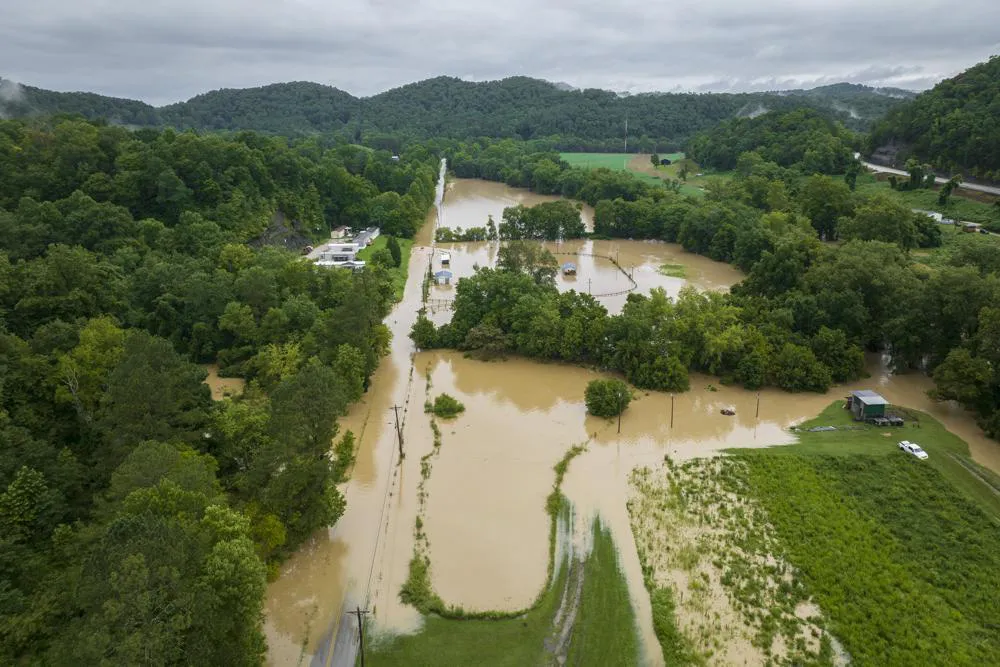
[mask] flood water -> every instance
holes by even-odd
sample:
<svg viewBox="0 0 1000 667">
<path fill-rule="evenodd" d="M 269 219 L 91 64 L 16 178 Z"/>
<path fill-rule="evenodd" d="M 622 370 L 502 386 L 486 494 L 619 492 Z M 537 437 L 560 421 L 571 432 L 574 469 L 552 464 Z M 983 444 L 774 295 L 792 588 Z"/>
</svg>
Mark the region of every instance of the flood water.
<svg viewBox="0 0 1000 667">
<path fill-rule="evenodd" d="M 202 366 L 207 372 L 207 376 L 205 382 L 210 388 L 212 399 L 218 401 L 230 396 L 235 397 L 243 392 L 245 385 L 245 379 L 237 377 L 229 378 L 219 376 L 219 367 L 215 364 L 206 364 Z"/>
<path fill-rule="evenodd" d="M 630 290 L 646 294 L 654 287 L 661 287 L 671 296 L 676 296 L 684 285 L 691 285 L 701 290 L 725 290 L 743 278 L 743 274 L 730 265 L 684 251 L 679 245 L 650 241 L 612 240 L 573 240 L 545 245 L 555 256 L 560 265 L 570 261 L 576 265 L 576 275 L 557 274 L 556 283 L 561 291 L 573 290 L 594 295 L 611 312 L 620 312 Z M 457 179 L 449 184 L 443 207 L 443 218 L 448 226 L 466 228 L 483 224 L 489 214 L 499 223 L 505 207 L 520 203 L 528 205 L 558 199 L 508 187 L 502 184 L 470 179 Z M 444 301 L 453 299 L 455 284 L 460 278 L 472 275 L 478 267 L 495 266 L 499 247 L 495 242 L 438 243 L 434 261 L 434 272 L 446 267 L 453 273 L 452 284 L 433 285 L 429 298 Z M 684 267 L 684 278 L 666 275 L 660 270 L 663 265 L 680 265 Z M 593 229 L 593 208 L 584 205 L 582 212 L 588 231 Z M 448 319 L 440 315 L 440 308 L 432 308 L 432 317 L 437 323 Z M 442 267 L 440 251 L 450 253 L 450 266 Z"/>
<path fill-rule="evenodd" d="M 720 385 L 715 377 L 691 376 L 691 391 L 681 394 L 641 393 L 624 414 L 619 435 L 616 422 L 587 416 L 583 398 L 585 386 L 598 373 L 577 367 L 515 359 L 492 363 L 469 360 L 454 352 L 415 353 L 407 335 L 421 305 L 421 282 L 432 256 L 427 224 L 414 247 L 404 299 L 386 320 L 394 334 L 390 356 L 382 362 L 365 397 L 340 424 L 358 434 L 358 458 L 351 480 L 343 487 L 348 509 L 337 525 L 317 535 L 283 566 L 279 578 L 269 586 L 266 608 L 270 664 L 329 664 L 329 645 L 345 607 L 359 605 L 372 609 L 375 629 L 409 633 L 419 628 L 419 616 L 397 600 L 412 552 L 421 456 L 431 451 L 433 439 L 423 401 L 445 391 L 465 403 L 466 411 L 454 420 L 440 420 L 442 445 L 428 483 L 424 528 L 429 539 L 433 589 L 448 603 L 471 609 L 516 609 L 528 606 L 545 584 L 549 525 L 544 503 L 554 478 L 553 467 L 571 445 L 587 443 L 587 451 L 572 461 L 562 489 L 575 506 L 579 535 L 585 535 L 588 519 L 598 512 L 613 531 L 638 618 L 647 664 L 661 663 L 626 508 L 628 474 L 635 466 L 659 464 L 666 453 L 678 459 L 711 454 L 725 448 L 785 444 L 794 440 L 786 427 L 812 417 L 852 388 L 874 388 L 893 403 L 931 413 L 968 442 L 975 460 L 1000 472 L 1000 446 L 985 438 L 966 413 L 951 404 L 935 404 L 925 395 L 932 383 L 923 376 L 891 376 L 878 357 L 869 358 L 871 378 L 818 395 L 765 390 L 758 393 Z M 662 244 L 617 243 L 622 257 L 634 257 L 648 267 L 660 262 L 688 264 L 688 280 L 704 289 L 725 288 L 739 277 L 709 269 L 699 278 L 699 258 Z M 446 224 L 466 227 L 483 221 L 460 218 L 448 200 L 456 190 L 465 193 L 461 206 L 478 217 L 487 206 L 469 192 L 506 192 L 495 184 L 483 184 L 482 190 L 459 181 L 443 201 Z M 402 406 L 405 457 L 400 466 L 391 406 Z M 735 407 L 736 417 L 721 416 L 721 407 Z M 493 206 L 511 205 L 499 193 Z"/>
</svg>

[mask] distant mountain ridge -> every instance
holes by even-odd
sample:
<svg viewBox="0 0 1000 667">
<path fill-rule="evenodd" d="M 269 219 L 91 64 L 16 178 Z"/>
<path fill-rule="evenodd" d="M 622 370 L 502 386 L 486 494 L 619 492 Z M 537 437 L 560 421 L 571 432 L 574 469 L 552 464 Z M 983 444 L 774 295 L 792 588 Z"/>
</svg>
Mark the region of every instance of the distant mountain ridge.
<svg viewBox="0 0 1000 667">
<path fill-rule="evenodd" d="M 488 136 L 526 139 L 556 137 L 562 147 L 599 150 L 616 148 L 624 135 L 624 118 L 629 117 L 630 145 L 651 150 L 680 145 L 693 134 L 725 119 L 746 113 L 806 106 L 838 120 L 854 129 L 865 129 L 899 102 L 895 97 L 913 93 L 891 89 L 881 90 L 853 84 L 837 84 L 814 89 L 763 93 L 647 93 L 624 95 L 597 89 L 578 89 L 566 83 L 555 83 L 527 77 L 512 77 L 496 81 L 474 82 L 443 76 L 401 86 L 363 99 L 334 87 L 310 82 L 279 83 L 253 88 L 213 90 L 179 103 L 156 107 L 143 102 L 88 93 L 58 92 L 6 82 L 0 83 L 0 116 L 12 117 L 72 113 L 123 125 L 208 130 L 249 130 L 292 135 L 331 133 L 355 138 L 388 135 L 418 138 Z"/>
</svg>

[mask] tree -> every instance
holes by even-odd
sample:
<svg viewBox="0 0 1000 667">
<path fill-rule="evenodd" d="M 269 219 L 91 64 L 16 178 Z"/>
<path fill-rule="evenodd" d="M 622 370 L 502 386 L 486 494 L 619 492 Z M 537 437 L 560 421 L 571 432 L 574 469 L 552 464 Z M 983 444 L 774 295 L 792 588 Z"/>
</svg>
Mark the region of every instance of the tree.
<svg viewBox="0 0 1000 667">
<path fill-rule="evenodd" d="M 980 409 L 987 408 L 991 397 L 987 389 L 993 376 L 989 361 L 973 356 L 966 348 L 956 348 L 951 351 L 943 362 L 934 369 L 933 376 L 935 387 L 933 393 L 934 397 L 944 400 L 955 400 L 970 408 Z"/>
<path fill-rule="evenodd" d="M 99 405 L 100 400 L 107 388 L 111 373 L 117 364 L 124 350 L 125 333 L 111 317 L 98 317 L 89 321 L 79 334 L 79 343 L 74 349 L 60 357 L 57 365 L 58 383 L 56 395 L 58 400 L 73 403 L 83 421 L 90 422 Z"/>
<path fill-rule="evenodd" d="M 853 192 L 856 188 L 857 178 L 862 170 L 862 163 L 858 160 L 852 160 L 848 164 L 844 179 L 849 188 Z"/>
<path fill-rule="evenodd" d="M 553 284 L 558 267 L 555 257 L 545 248 L 539 244 L 525 241 L 512 241 L 502 246 L 498 254 L 497 266 L 499 270 L 516 273 L 521 272 L 530 275 L 538 285 Z"/>
<path fill-rule="evenodd" d="M 870 198 L 857 206 L 852 217 L 841 218 L 837 228 L 840 236 L 845 239 L 875 240 L 894 243 L 907 250 L 917 247 L 919 240 L 914 213 L 900 202 L 887 196 L 881 195 Z"/>
<path fill-rule="evenodd" d="M 410 336 L 417 348 L 421 350 L 426 350 L 433 349 L 439 345 L 436 326 L 426 317 L 426 312 L 422 309 L 419 313 L 416 321 L 411 329 Z"/>
<path fill-rule="evenodd" d="M 801 203 L 803 214 L 810 219 L 820 238 L 826 240 L 836 240 L 838 233 L 837 221 L 842 217 L 849 214 L 851 210 L 851 194 L 848 186 L 821 175 L 814 175 L 808 178 L 802 189 L 799 199 Z"/>
<path fill-rule="evenodd" d="M 660 159 L 658 153 L 651 153 L 650 160 L 654 168 L 658 168 L 660 165 Z"/>
<path fill-rule="evenodd" d="M 246 518 L 224 506 L 213 504 L 201 493 L 184 490 L 166 479 L 151 487 L 135 490 L 119 503 L 111 522 L 98 530 L 97 539 L 84 561 L 76 602 L 80 611 L 54 642 L 49 661 L 58 664 L 78 663 L 143 664 L 154 654 L 158 664 L 207 664 L 258 665 L 265 650 L 260 611 L 265 587 L 265 568 L 255 553 Z"/>
<path fill-rule="evenodd" d="M 962 178 L 960 174 L 956 174 L 949 179 L 942 187 L 939 193 L 938 199 L 938 203 L 943 206 L 947 205 L 953 192 L 962 183 Z"/>
<path fill-rule="evenodd" d="M 107 392 L 103 395 L 97 421 L 105 435 L 106 445 L 98 448 L 92 453 L 96 466 L 109 474 L 140 441 L 147 440 L 197 442 L 201 440 L 211 403 L 210 390 L 204 383 L 206 374 L 203 369 L 180 356 L 168 342 L 142 331 L 133 331 L 127 336 L 121 358 L 107 380 Z"/>
<path fill-rule="evenodd" d="M 395 236 L 389 236 L 387 240 L 386 246 L 390 253 L 392 260 L 392 265 L 398 268 L 401 264 L 402 259 L 401 250 L 398 241 Z"/>
<path fill-rule="evenodd" d="M 632 398 L 631 392 L 627 384 L 620 380 L 614 379 L 600 379 L 589 381 L 585 391 L 585 402 L 589 413 L 599 417 L 609 418 L 620 414 L 626 409 Z"/>
</svg>

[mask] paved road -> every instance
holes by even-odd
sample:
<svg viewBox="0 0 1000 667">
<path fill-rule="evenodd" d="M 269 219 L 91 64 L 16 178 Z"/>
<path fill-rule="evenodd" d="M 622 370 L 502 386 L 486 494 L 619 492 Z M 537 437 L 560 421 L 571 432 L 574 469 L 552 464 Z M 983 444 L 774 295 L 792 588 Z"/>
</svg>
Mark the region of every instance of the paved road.
<svg viewBox="0 0 1000 667">
<path fill-rule="evenodd" d="M 1000 187 L 990 186 L 964 182 L 959 186 L 965 189 L 983 192 L 995 195 L 1000 196 Z M 872 170 L 878 172 L 894 174 L 909 177 L 908 173 L 902 170 L 883 166 L 864 161 L 861 161 L 863 165 Z M 935 180 L 937 184 L 942 184 L 946 183 L 948 179 L 936 176 Z"/>
</svg>

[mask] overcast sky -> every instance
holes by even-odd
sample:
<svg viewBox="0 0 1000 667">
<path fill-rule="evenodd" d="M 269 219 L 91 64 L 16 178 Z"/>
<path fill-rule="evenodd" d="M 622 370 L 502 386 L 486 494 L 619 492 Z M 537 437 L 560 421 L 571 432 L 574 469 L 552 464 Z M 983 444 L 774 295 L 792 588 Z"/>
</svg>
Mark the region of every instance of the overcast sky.
<svg viewBox="0 0 1000 667">
<path fill-rule="evenodd" d="M 369 95 L 410 82 L 444 74 L 478 81 L 520 74 L 619 91 L 724 91 L 806 87 L 840 81 L 923 89 L 1000 51 L 1000 1 L 992 0 L 670 0 L 264 0 L 5 0 L 0 23 L 0 76 L 48 89 L 89 91 L 165 104 L 221 87 L 246 87 L 281 81 L 306 80 L 333 85 L 357 95 Z"/>
</svg>

